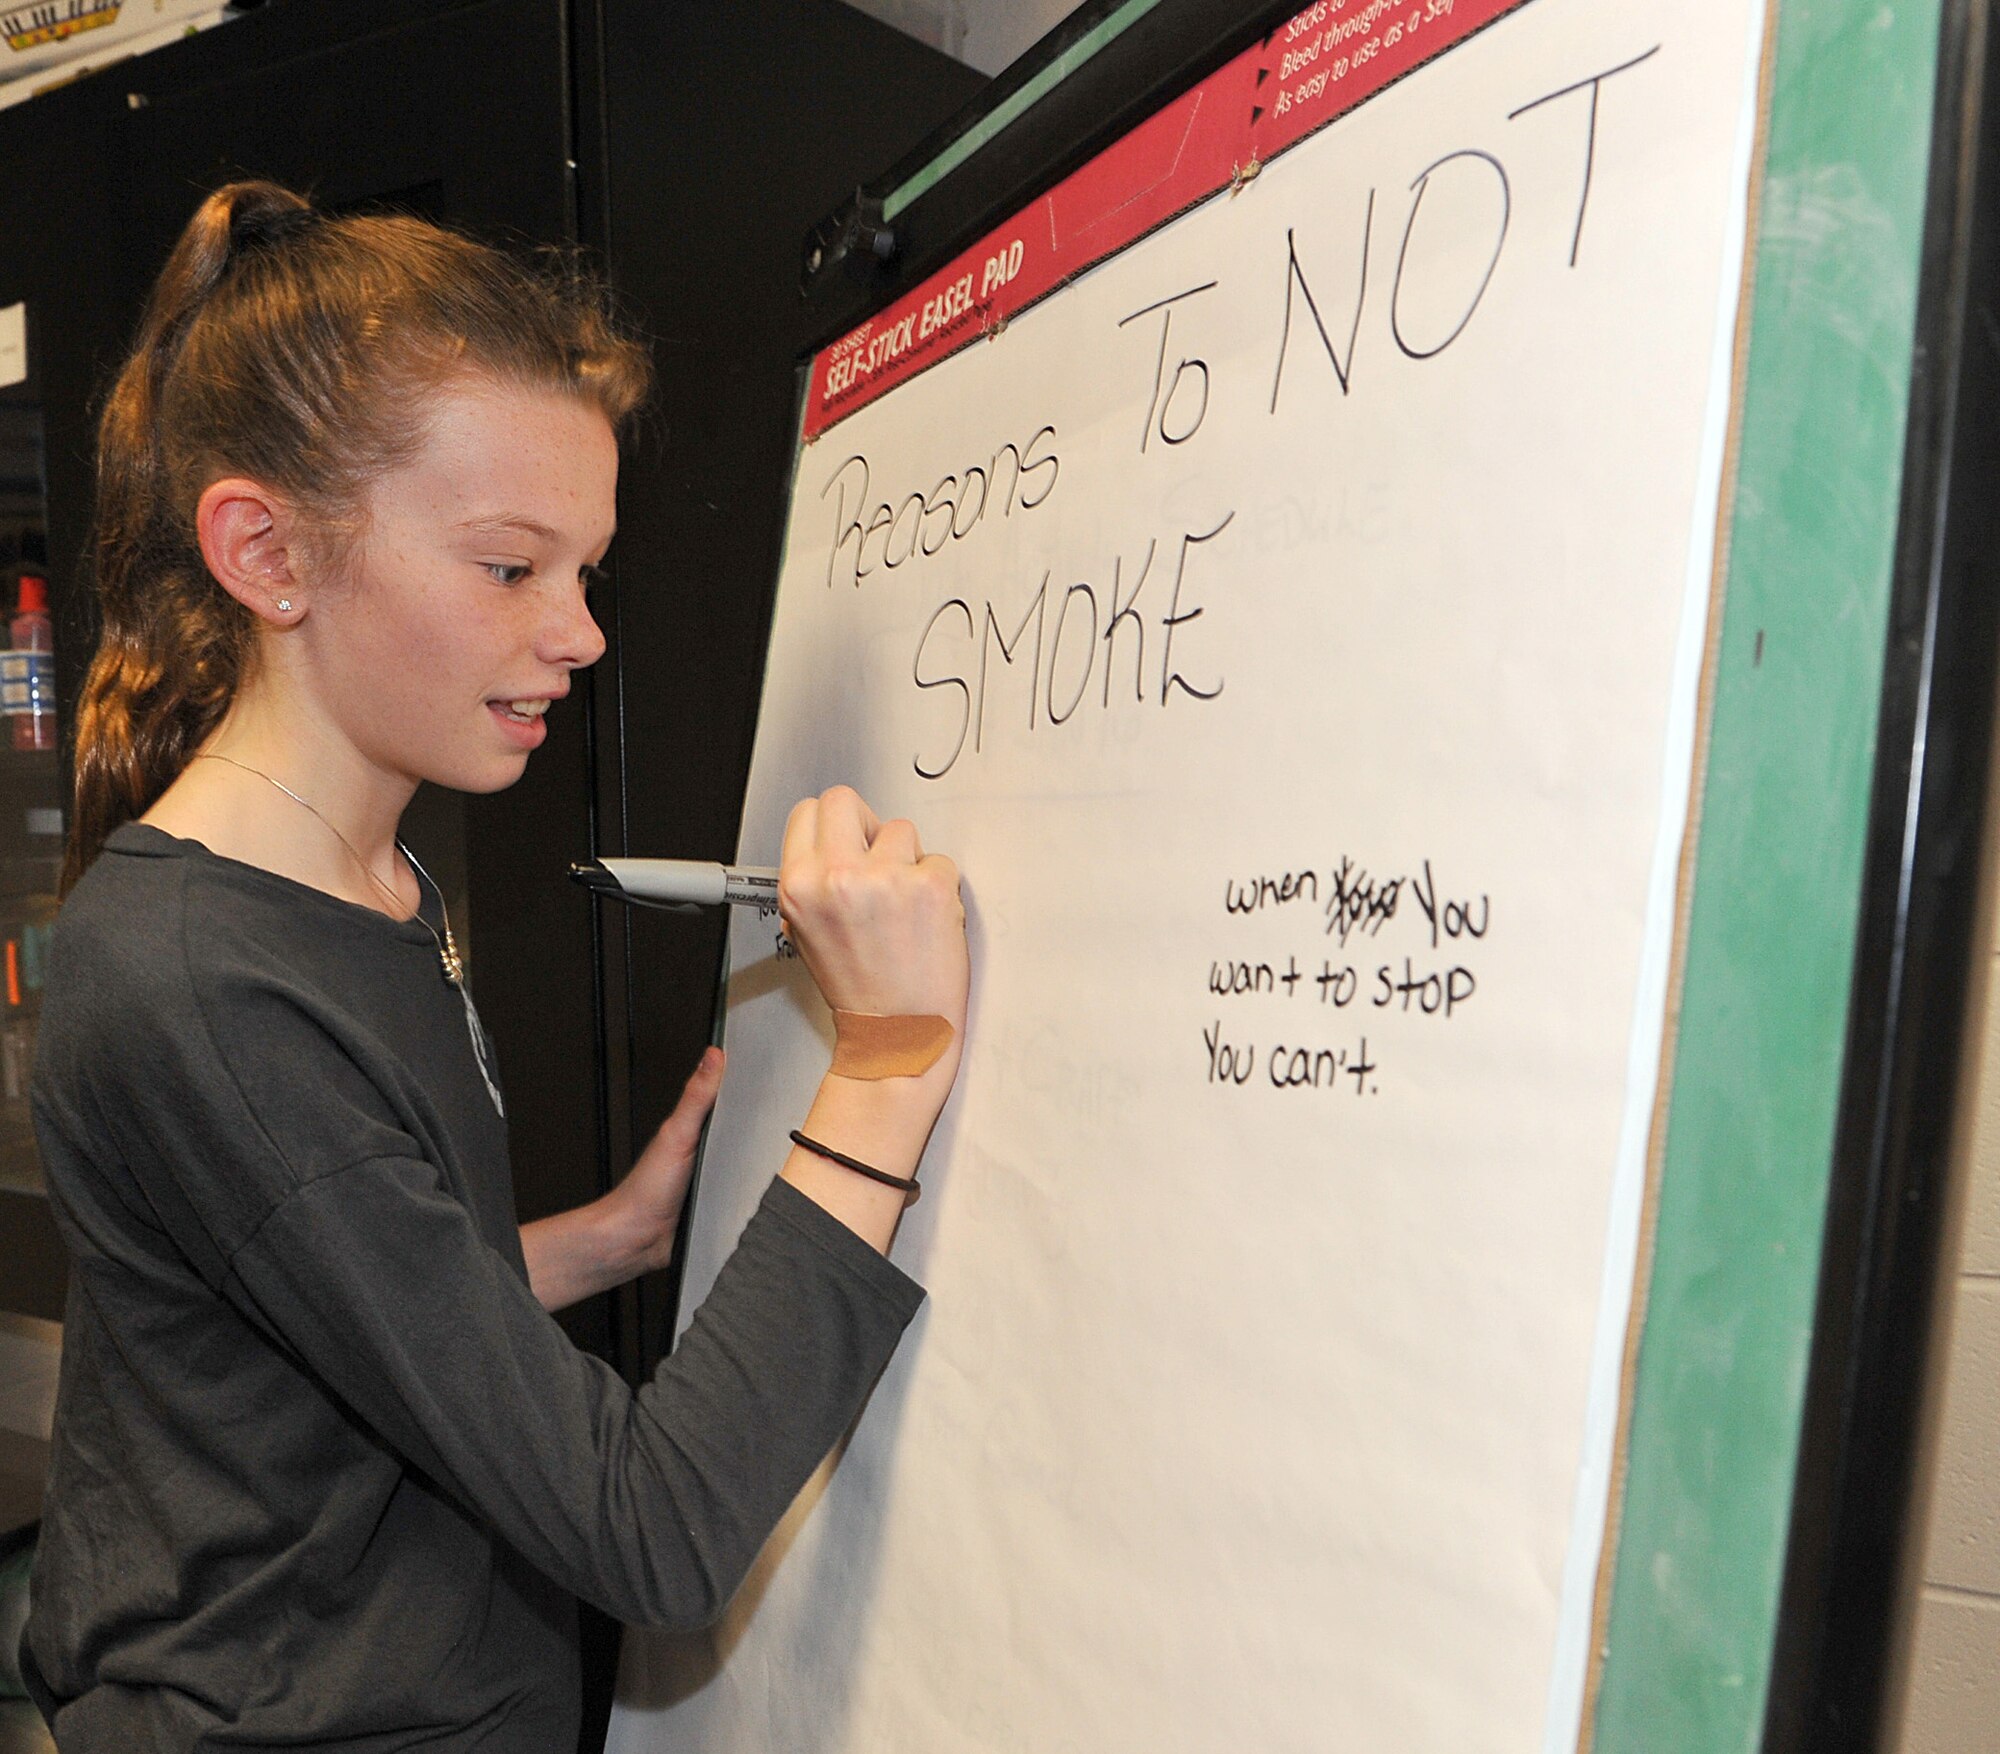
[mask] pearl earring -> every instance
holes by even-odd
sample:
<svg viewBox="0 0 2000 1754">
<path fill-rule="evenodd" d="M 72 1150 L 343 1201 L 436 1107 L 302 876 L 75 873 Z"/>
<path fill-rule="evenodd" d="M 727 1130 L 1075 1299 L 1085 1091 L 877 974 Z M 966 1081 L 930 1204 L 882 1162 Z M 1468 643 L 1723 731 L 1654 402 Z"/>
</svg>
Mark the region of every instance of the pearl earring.
<svg viewBox="0 0 2000 1754">
<path fill-rule="evenodd" d="M 285 598 L 279 598 L 276 603 L 276 608 L 281 612 L 290 612 L 293 606 L 290 600 Z"/>
</svg>

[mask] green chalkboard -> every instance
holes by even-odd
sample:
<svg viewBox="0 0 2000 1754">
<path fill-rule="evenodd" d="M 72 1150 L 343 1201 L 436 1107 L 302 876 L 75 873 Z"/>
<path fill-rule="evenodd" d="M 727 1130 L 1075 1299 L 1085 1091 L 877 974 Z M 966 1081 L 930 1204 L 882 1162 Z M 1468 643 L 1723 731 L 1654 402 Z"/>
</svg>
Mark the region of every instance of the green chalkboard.
<svg viewBox="0 0 2000 1754">
<path fill-rule="evenodd" d="M 1784 0 L 1775 16 L 1735 487 L 1729 501 L 1722 619 L 1710 679 L 1712 707 L 1650 1285 L 1630 1414 L 1629 1461 L 1597 1722 L 1599 1751 L 1757 1749 L 1765 1726 L 1847 1042 L 1898 526 L 1931 145 L 1940 6 Z"/>
</svg>

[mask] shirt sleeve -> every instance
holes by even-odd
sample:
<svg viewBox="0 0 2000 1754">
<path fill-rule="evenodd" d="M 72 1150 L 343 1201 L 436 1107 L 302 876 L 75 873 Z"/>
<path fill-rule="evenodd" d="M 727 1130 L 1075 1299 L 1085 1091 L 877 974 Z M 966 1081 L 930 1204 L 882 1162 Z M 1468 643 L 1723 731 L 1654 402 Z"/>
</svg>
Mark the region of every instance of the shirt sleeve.
<svg viewBox="0 0 2000 1754">
<path fill-rule="evenodd" d="M 547 1575 L 622 1620 L 690 1629 L 719 1615 L 795 1493 L 852 1421 L 924 1295 L 916 1284 L 788 1183 L 774 1181 L 681 1343 L 635 1395 L 605 1363 L 577 1350 L 516 1274 L 476 1233 L 468 1213 L 421 1158 L 372 1157 L 305 1184 L 279 1203 L 232 1258 L 228 1294 L 401 1456 L 460 1500 Z"/>
</svg>

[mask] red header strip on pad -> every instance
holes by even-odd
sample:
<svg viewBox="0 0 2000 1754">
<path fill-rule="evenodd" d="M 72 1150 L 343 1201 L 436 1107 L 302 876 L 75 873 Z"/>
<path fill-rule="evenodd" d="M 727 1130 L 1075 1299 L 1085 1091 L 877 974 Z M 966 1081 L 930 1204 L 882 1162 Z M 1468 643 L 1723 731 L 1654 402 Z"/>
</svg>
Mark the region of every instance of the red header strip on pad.
<svg viewBox="0 0 2000 1754">
<path fill-rule="evenodd" d="M 803 429 L 808 442 L 891 388 L 999 326 L 1067 281 L 1208 197 L 1255 174 L 1257 167 L 1529 0 L 1319 0 L 1155 114 L 898 301 L 816 356 Z"/>
</svg>

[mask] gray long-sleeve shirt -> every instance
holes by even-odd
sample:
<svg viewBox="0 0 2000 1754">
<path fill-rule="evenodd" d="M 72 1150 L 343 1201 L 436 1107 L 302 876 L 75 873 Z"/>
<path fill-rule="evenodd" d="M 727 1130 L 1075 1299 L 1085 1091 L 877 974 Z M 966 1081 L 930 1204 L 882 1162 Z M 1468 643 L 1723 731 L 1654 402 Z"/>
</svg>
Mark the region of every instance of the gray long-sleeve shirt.
<svg viewBox="0 0 2000 1754">
<path fill-rule="evenodd" d="M 24 1650 L 30 1685 L 68 1751 L 294 1748 L 544 1753 L 573 1745 L 579 1705 L 575 1596 L 635 1623 L 698 1625 L 718 1612 L 800 1485 L 851 1421 L 923 1297 L 916 1284 L 788 1184 L 775 1181 L 682 1343 L 635 1396 L 607 1365 L 574 1349 L 530 1291 L 513 1206 L 505 1130 L 461 993 L 444 983 L 431 934 L 139 824 L 127 824 L 67 900 L 57 928 L 35 1072 L 34 1109 L 56 1216 L 73 1261 L 52 1467 Z"/>
</svg>

